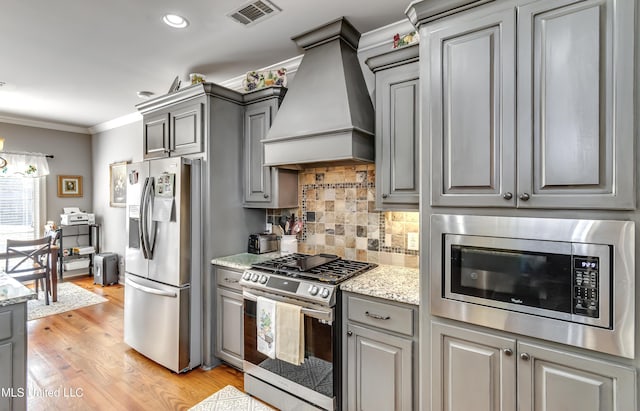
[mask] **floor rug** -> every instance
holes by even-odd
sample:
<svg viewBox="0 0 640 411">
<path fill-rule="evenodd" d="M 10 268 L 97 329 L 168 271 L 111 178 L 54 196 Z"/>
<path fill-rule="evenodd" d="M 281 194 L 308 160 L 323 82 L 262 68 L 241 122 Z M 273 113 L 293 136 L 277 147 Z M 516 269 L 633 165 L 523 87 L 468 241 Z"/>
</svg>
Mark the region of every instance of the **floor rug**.
<svg viewBox="0 0 640 411">
<path fill-rule="evenodd" d="M 204 400 L 192 407 L 189 411 L 273 411 L 274 409 L 256 400 L 232 386 L 228 385 Z"/>
<path fill-rule="evenodd" d="M 32 320 L 92 305 L 108 301 L 108 300 L 99 295 L 87 290 L 72 283 L 64 282 L 66 283 L 58 283 L 57 294 L 57 302 L 50 301 L 50 305 L 45 305 L 44 294 L 41 290 L 37 300 L 29 300 L 27 304 L 28 310 L 28 320 Z"/>
</svg>

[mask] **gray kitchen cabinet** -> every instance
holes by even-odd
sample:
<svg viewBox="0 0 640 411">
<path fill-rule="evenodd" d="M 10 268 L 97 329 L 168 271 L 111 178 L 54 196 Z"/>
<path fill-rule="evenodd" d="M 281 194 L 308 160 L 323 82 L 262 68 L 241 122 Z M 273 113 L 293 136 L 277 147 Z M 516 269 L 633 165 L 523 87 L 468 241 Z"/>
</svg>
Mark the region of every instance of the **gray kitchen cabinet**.
<svg viewBox="0 0 640 411">
<path fill-rule="evenodd" d="M 419 201 L 419 180 L 420 176 L 419 153 L 419 61 L 418 44 L 395 50 L 367 59 L 366 64 L 375 73 L 376 131 L 375 149 L 376 157 L 376 208 L 382 210 L 417 210 Z"/>
<path fill-rule="evenodd" d="M 26 410 L 27 390 L 27 376 L 26 372 L 27 366 L 26 313 L 26 302 L 0 307 L 0 370 L 0 388 L 2 392 L 0 396 L 0 411 L 19 411 Z"/>
<path fill-rule="evenodd" d="M 431 410 L 464 411 L 471 409 L 482 411 L 502 411 L 515 410 L 524 411 L 547 410 L 586 411 L 619 411 L 635 409 L 635 395 L 636 373 L 634 368 L 600 360 L 510 338 L 433 321 L 432 326 L 432 339 Z"/>
<path fill-rule="evenodd" d="M 414 357 L 414 351 L 417 346 L 417 312 L 415 307 L 350 293 L 343 293 L 343 302 L 345 309 L 343 316 L 345 335 L 343 342 L 343 410 L 389 410 L 406 411 L 413 410 L 417 403 L 417 391 L 414 386 L 416 381 L 417 363 Z"/>
<path fill-rule="evenodd" d="M 421 26 L 420 33 L 424 44 L 427 79 L 423 79 L 423 92 L 425 135 L 431 136 L 431 205 L 436 206 L 475 206 L 541 208 L 575 208 L 634 209 L 635 203 L 633 149 L 633 104 L 633 58 L 632 53 L 617 53 L 613 50 L 632 50 L 634 3 L 614 0 L 587 1 L 565 0 L 515 1 L 491 3 Z"/>
<path fill-rule="evenodd" d="M 214 274 L 216 278 L 216 344 L 215 355 L 222 360 L 235 367 L 241 369 L 244 355 L 243 301 L 242 292 L 239 282 L 242 272 L 224 267 L 214 266 Z"/>
<path fill-rule="evenodd" d="M 179 102 L 160 110 L 143 116 L 143 147 L 145 159 L 167 157 L 198 153 L 204 151 L 203 132 L 203 112 L 206 101 L 202 98 L 187 101 Z"/>
<path fill-rule="evenodd" d="M 286 91 L 284 87 L 272 87 L 244 94 L 245 107 L 244 128 L 244 207 L 253 208 L 288 208 L 297 207 L 298 193 L 298 175 L 297 171 L 264 166 L 264 150 L 262 141 L 265 137 L 277 112 Z"/>
</svg>

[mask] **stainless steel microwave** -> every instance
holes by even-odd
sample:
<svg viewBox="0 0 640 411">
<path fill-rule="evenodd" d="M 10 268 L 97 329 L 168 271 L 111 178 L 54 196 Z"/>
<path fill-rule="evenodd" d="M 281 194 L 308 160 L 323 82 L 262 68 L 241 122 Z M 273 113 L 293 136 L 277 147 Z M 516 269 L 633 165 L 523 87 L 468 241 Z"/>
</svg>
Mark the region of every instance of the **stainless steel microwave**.
<svg viewBox="0 0 640 411">
<path fill-rule="evenodd" d="M 625 221 L 446 215 L 432 215 L 430 227 L 431 253 L 430 271 L 431 297 L 430 306 L 432 314 L 457 320 L 630 358 L 634 357 L 635 305 L 634 222 Z"/>
</svg>

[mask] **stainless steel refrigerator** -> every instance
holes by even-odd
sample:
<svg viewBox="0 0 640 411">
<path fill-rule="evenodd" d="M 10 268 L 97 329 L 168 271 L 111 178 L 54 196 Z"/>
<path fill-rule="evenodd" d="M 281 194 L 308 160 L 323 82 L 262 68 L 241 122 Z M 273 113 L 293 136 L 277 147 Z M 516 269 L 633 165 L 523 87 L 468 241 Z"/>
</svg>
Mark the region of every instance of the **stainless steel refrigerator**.
<svg viewBox="0 0 640 411">
<path fill-rule="evenodd" d="M 126 227 L 128 238 L 125 256 L 125 273 L 124 340 L 130 346 L 143 355 L 177 373 L 187 371 L 201 364 L 201 314 L 202 310 L 201 283 L 201 234 L 200 161 L 176 157 L 146 161 L 127 165 L 127 180 Z"/>
</svg>

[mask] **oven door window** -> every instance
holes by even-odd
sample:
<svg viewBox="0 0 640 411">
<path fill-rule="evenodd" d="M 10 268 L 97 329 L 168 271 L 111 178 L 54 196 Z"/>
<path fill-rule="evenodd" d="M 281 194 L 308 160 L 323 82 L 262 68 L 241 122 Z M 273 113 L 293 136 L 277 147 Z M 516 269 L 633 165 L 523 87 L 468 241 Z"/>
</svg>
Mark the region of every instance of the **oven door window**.
<svg viewBox="0 0 640 411">
<path fill-rule="evenodd" d="M 560 312 L 571 313 L 572 291 L 571 255 L 497 249 L 451 244 L 451 274 L 450 291 L 454 294 L 539 308 Z"/>
<path fill-rule="evenodd" d="M 244 352 L 244 360 L 280 376 L 310 389 L 328 397 L 334 397 L 333 365 L 334 361 L 334 334 L 332 326 L 305 314 L 304 321 L 305 359 L 302 365 L 296 365 L 277 359 L 272 359 L 257 351 L 256 301 L 244 299 L 244 337 L 245 341 Z"/>
</svg>

